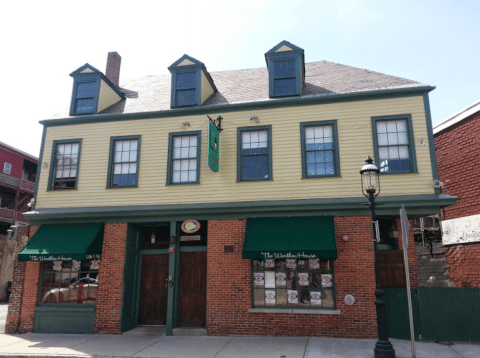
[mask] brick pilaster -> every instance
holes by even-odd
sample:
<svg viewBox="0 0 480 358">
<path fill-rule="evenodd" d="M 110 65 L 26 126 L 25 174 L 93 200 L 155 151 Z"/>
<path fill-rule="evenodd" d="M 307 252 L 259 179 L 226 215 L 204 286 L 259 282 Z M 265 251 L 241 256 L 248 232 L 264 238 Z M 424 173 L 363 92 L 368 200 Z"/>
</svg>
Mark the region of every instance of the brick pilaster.
<svg viewBox="0 0 480 358">
<path fill-rule="evenodd" d="M 123 291 L 123 281 L 127 232 L 127 223 L 105 223 L 102 257 L 99 268 L 99 289 L 97 294 L 94 332 L 98 333 L 119 334 Z"/>
</svg>

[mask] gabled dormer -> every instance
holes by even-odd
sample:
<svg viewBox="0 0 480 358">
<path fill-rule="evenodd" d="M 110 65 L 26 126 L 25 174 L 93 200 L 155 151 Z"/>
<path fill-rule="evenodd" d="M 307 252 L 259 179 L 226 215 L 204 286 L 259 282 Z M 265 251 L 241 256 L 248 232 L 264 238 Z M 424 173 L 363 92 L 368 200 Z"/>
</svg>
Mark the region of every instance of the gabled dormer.
<svg viewBox="0 0 480 358">
<path fill-rule="evenodd" d="M 87 63 L 70 74 L 74 80 L 71 103 L 70 110 L 70 115 L 76 115 L 95 114 L 100 112 L 125 98 L 124 94 L 118 89 L 118 72 L 116 76 L 117 81 L 116 85 L 100 71 Z M 118 62 L 116 67 L 119 73 L 119 60 L 120 56 L 115 52 L 110 52 L 107 64 L 107 74 L 109 70 L 109 65 L 113 60 Z"/>
<path fill-rule="evenodd" d="M 270 98 L 277 97 L 294 96 L 301 95 L 305 78 L 305 69 L 304 50 L 286 41 L 282 41 L 265 54 L 269 76 L 269 94 Z"/>
<path fill-rule="evenodd" d="M 171 108 L 179 107 L 196 106 L 203 104 L 217 89 L 211 77 L 203 63 L 187 55 L 184 55 L 168 68 L 172 75 L 171 84 Z"/>
</svg>

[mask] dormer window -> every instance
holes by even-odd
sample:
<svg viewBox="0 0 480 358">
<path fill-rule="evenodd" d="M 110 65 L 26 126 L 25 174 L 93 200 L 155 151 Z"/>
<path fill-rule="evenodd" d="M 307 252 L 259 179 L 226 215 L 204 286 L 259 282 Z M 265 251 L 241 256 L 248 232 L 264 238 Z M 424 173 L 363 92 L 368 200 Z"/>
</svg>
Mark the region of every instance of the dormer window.
<svg viewBox="0 0 480 358">
<path fill-rule="evenodd" d="M 96 97 L 98 96 L 99 80 L 93 80 L 95 81 L 81 82 L 75 82 L 73 110 L 71 114 L 88 114 L 95 113 L 96 107 Z"/>
<path fill-rule="evenodd" d="M 197 104 L 197 87 L 197 76 L 198 70 L 181 73 L 175 73 L 176 80 L 175 95 L 175 106 L 188 106 Z"/>
<path fill-rule="evenodd" d="M 70 110 L 70 115 L 76 115 L 97 114 L 116 103 L 125 98 L 124 94 L 119 90 L 118 85 L 119 74 L 121 57 L 115 52 L 110 52 L 107 62 L 107 76 L 89 64 L 86 64 L 70 74 L 74 78 L 74 82 Z"/>
<path fill-rule="evenodd" d="M 301 95 L 302 92 L 305 74 L 304 67 L 304 50 L 286 41 L 280 43 L 265 54 L 269 75 L 269 89 L 270 97 L 280 97 Z"/>
<path fill-rule="evenodd" d="M 217 91 L 213 81 L 204 64 L 197 60 L 185 54 L 168 68 L 172 74 L 171 108 L 179 107 L 196 106 L 203 104 L 213 93 Z"/>
</svg>

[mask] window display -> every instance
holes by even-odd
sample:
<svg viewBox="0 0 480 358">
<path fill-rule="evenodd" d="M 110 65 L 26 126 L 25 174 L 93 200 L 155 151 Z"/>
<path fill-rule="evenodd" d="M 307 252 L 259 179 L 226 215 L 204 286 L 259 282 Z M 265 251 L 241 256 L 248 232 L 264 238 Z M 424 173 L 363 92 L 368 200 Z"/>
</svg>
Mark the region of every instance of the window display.
<svg viewBox="0 0 480 358">
<path fill-rule="evenodd" d="M 253 260 L 253 304 L 255 308 L 265 307 L 294 308 L 316 308 L 335 309 L 334 290 L 333 267 L 333 260 L 312 259 L 304 260 L 289 259 L 283 260 L 277 260 L 267 259 L 265 260 Z"/>
</svg>

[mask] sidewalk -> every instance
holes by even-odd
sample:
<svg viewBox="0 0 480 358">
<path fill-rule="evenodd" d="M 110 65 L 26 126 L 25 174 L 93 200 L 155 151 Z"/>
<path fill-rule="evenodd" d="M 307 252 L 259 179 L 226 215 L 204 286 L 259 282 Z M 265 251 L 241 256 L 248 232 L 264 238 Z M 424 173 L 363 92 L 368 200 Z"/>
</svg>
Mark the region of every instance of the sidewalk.
<svg viewBox="0 0 480 358">
<path fill-rule="evenodd" d="M 252 357 L 267 358 L 372 358 L 376 339 L 350 339 L 307 337 L 223 337 L 201 336 L 146 336 L 41 334 L 27 333 L 29 334 L 13 335 L 0 334 L 0 357 L 26 357 L 39 356 L 52 358 L 61 357 L 140 357 L 151 358 L 155 357 L 170 358 L 182 357 L 187 358 L 248 358 Z M 416 342 L 417 358 L 480 358 L 480 344 L 455 343 L 451 346 L 424 342 Z M 391 339 L 397 358 L 406 358 L 411 357 L 409 341 L 395 339 Z"/>
</svg>

